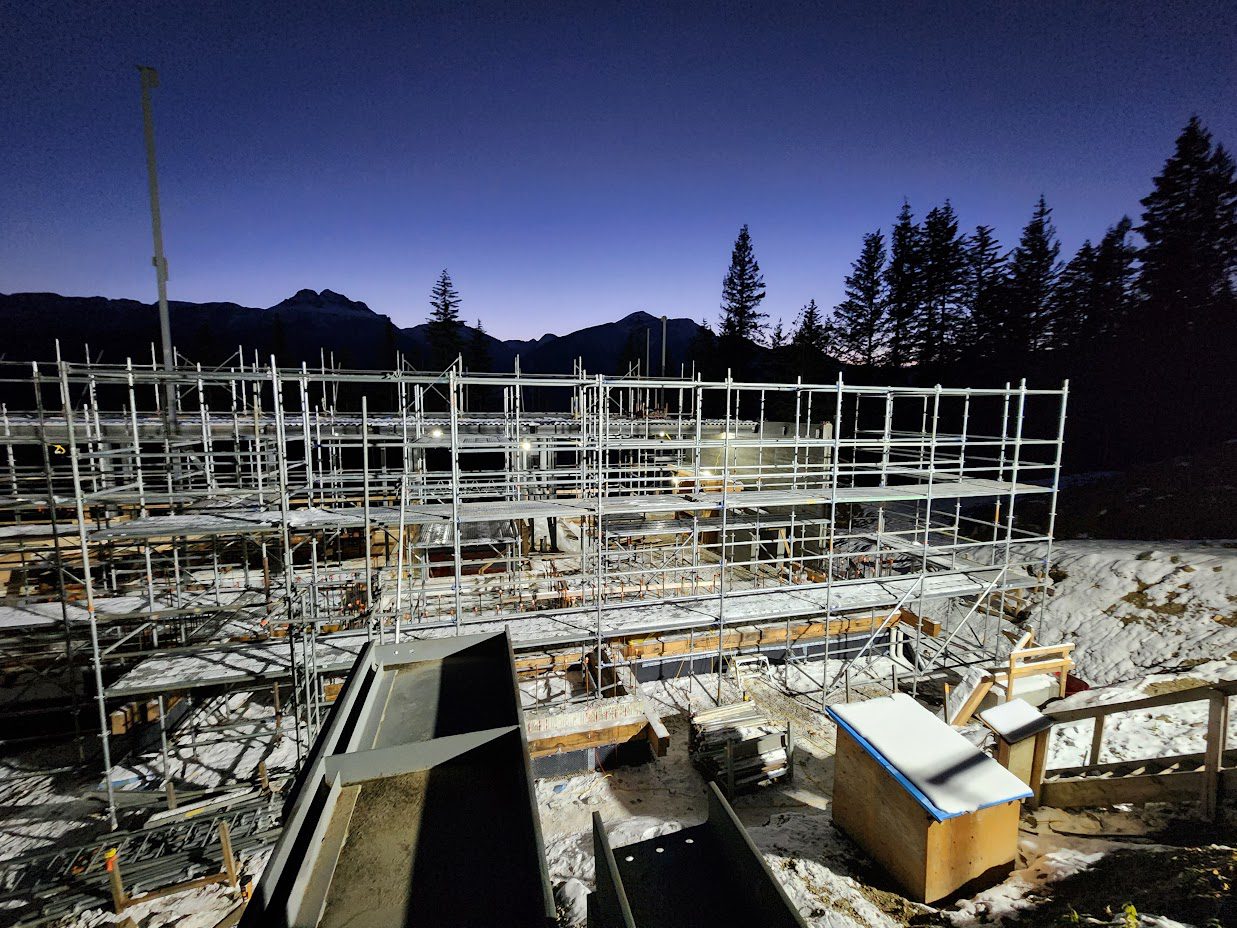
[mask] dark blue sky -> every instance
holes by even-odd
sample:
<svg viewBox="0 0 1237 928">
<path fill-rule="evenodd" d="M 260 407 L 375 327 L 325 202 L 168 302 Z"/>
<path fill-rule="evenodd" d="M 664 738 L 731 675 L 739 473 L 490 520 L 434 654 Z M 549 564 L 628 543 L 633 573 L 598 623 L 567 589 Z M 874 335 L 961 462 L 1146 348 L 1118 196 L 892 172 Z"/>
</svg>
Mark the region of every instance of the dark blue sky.
<svg viewBox="0 0 1237 928">
<path fill-rule="evenodd" d="M 1181 127 L 1195 111 L 1223 143 L 1237 146 L 1237 5 L 1230 3 L 864 3 L 849 4 L 501 3 L 34 3 L 0 0 L 0 292 L 42 290 L 154 300 L 136 63 L 161 69 L 155 101 L 171 297 L 268 306 L 302 287 L 339 290 L 406 325 L 421 321 L 436 271 L 449 267 L 464 298 L 463 312 L 503 338 L 562 332 L 634 311 L 714 319 L 731 244 L 740 224 L 749 223 L 768 286 L 766 310 L 789 321 L 808 297 L 832 307 L 863 232 L 889 224 L 905 195 L 919 214 L 949 196 L 967 227 L 989 222 L 1012 245 L 1038 194 L 1046 194 L 1067 250 L 1137 207 Z"/>
</svg>

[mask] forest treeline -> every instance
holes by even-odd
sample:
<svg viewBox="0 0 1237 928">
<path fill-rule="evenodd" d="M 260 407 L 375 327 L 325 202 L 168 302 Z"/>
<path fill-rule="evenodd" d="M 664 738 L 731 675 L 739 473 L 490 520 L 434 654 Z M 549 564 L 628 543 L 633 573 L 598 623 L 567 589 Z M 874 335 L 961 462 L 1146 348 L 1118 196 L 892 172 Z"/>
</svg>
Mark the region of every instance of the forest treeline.
<svg viewBox="0 0 1237 928">
<path fill-rule="evenodd" d="M 1122 216 L 1064 260 L 1047 199 L 1041 196 L 1014 246 L 1002 246 L 989 225 L 965 229 L 949 200 L 918 217 L 905 201 L 891 227 L 866 233 L 845 282 L 845 298 L 827 314 L 809 299 L 788 331 L 768 324 L 761 307 L 766 288 L 747 225 L 740 230 L 723 284 L 721 312 L 716 331 L 707 325 L 691 352 L 704 375 L 826 382 L 836 369 L 830 358 L 847 364 L 847 382 L 989 386 L 1026 377 L 1039 386 L 1055 386 L 1068 377 L 1072 381 L 1069 442 L 1075 467 L 1119 467 L 1136 457 L 1160 456 L 1237 437 L 1233 367 L 1237 328 L 1237 182 L 1233 158 L 1196 118 L 1190 120 L 1141 204 L 1138 220 Z"/>
</svg>

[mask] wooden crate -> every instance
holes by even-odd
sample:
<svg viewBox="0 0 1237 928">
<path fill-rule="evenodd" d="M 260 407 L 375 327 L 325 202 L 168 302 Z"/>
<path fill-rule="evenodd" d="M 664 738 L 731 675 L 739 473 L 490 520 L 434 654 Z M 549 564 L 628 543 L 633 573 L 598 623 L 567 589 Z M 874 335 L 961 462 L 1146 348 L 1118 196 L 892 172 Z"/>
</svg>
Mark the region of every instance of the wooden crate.
<svg viewBox="0 0 1237 928">
<path fill-rule="evenodd" d="M 934 819 L 891 774 L 842 730 L 837 741 L 833 813 L 833 821 L 885 869 L 911 899 L 929 903 L 945 897 L 963 885 L 998 867 L 1009 871 L 1016 857 L 1021 801 L 1014 801 L 942 821 Z"/>
<path fill-rule="evenodd" d="M 835 824 L 883 867 L 909 898 L 930 904 L 985 876 L 995 881 L 1011 871 L 1016 855 L 1022 801 L 1031 791 L 989 757 L 983 756 L 940 720 L 903 695 L 865 703 L 901 701 L 893 705 L 898 742 L 916 741 L 915 756 L 935 755 L 935 745 L 941 744 L 943 761 L 937 776 L 923 778 L 922 772 L 899 768 L 896 758 L 886 757 L 867 735 L 838 713 L 854 706 L 827 710 L 838 724 L 832 813 Z M 962 782 L 965 801 L 928 798 L 933 789 L 928 780 Z M 886 733 L 886 749 L 895 755 L 901 746 L 890 743 Z M 902 762 L 912 762 L 903 748 Z"/>
</svg>

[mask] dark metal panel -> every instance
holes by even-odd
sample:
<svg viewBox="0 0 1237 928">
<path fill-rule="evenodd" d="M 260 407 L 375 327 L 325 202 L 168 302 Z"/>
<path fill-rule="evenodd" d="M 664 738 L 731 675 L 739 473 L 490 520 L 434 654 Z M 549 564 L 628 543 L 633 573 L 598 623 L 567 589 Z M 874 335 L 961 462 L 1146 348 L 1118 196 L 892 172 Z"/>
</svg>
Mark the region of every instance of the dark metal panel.
<svg viewBox="0 0 1237 928">
<path fill-rule="evenodd" d="M 587 897 L 588 928 L 637 928 L 628 903 L 622 880 L 599 812 L 594 812 L 592 816 L 596 881 L 596 890 Z"/>
<path fill-rule="evenodd" d="M 715 784 L 709 783 L 709 819 L 703 824 L 615 849 L 610 859 L 603 859 L 602 849 L 608 849 L 601 817 L 594 813 L 594 838 L 597 849 L 597 890 L 589 900 L 589 928 L 807 928 L 805 923 Z M 622 891 L 631 917 L 630 924 L 615 920 L 615 894 Z M 613 860 L 614 873 L 606 869 Z"/>
</svg>

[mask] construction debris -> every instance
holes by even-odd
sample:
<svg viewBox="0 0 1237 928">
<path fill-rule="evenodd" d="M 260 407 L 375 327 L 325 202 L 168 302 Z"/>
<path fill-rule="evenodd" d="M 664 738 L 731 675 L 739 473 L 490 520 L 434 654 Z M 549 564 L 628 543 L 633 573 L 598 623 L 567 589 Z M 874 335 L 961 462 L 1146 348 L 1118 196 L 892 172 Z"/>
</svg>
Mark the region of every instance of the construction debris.
<svg viewBox="0 0 1237 928">
<path fill-rule="evenodd" d="M 689 752 L 694 764 L 707 779 L 716 782 L 728 799 L 739 792 L 793 776 L 793 738 L 790 727 L 781 728 L 772 724 L 766 715 L 752 703 L 737 703 L 700 711 L 691 716 Z"/>
</svg>

